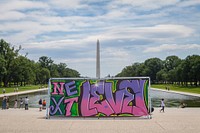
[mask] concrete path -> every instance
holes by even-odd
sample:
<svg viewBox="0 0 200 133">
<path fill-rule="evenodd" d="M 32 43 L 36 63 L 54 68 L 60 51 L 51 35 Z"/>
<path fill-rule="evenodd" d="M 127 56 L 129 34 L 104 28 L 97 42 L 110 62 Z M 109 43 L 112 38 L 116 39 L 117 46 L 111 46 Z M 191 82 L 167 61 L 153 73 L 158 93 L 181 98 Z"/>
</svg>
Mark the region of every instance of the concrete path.
<svg viewBox="0 0 200 133">
<path fill-rule="evenodd" d="M 165 113 L 160 113 L 159 110 L 161 108 L 155 108 L 155 111 L 153 112 L 152 119 L 141 119 L 130 117 L 121 118 L 117 119 L 109 118 L 99 118 L 101 119 L 93 118 L 60 118 L 56 117 L 49 119 L 45 119 L 45 111 L 39 112 L 39 109 L 35 108 L 35 109 L 31 108 L 28 111 L 23 109 L 18 109 L 0 110 L 0 133 L 14 133 L 12 132 L 19 133 L 200 133 L 200 108 L 166 108 Z"/>
<path fill-rule="evenodd" d="M 32 90 L 24 91 L 16 92 L 10 93 L 0 94 L 0 98 L 1 98 L 5 96 L 13 96 L 18 95 L 31 93 L 43 91 L 48 90 L 48 88 L 43 88 L 41 89 Z"/>
<path fill-rule="evenodd" d="M 168 90 L 170 91 L 156 88 L 151 88 L 152 90 L 165 91 L 163 92 L 175 93 L 179 94 L 188 95 L 199 97 L 200 97 L 200 94 L 193 93 L 185 92 L 176 91 L 170 90 Z"/>
</svg>

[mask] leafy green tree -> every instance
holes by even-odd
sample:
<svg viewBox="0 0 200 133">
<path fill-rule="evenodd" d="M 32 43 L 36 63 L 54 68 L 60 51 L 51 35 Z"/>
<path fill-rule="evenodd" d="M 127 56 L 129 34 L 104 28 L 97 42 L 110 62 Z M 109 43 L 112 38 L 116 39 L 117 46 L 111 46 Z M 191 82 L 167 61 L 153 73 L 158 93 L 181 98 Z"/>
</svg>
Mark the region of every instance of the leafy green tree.
<svg viewBox="0 0 200 133">
<path fill-rule="evenodd" d="M 188 74 L 190 83 L 192 86 L 193 82 L 194 82 L 194 83 L 197 87 L 197 84 L 200 80 L 200 75 L 199 77 L 200 73 L 200 56 L 198 55 L 193 55 L 191 56 L 187 56 L 186 58 L 186 62 L 188 69 Z"/>
<path fill-rule="evenodd" d="M 41 58 L 40 56 L 38 63 L 39 61 L 39 63 L 42 68 L 46 68 L 50 70 L 52 65 L 54 61 L 50 58 L 46 56 L 42 56 Z"/>
<path fill-rule="evenodd" d="M 66 77 L 80 77 L 80 73 L 79 72 L 75 70 L 70 68 L 66 68 L 66 75 L 63 76 Z"/>
<path fill-rule="evenodd" d="M 35 65 L 34 61 L 29 60 L 27 57 L 23 56 L 21 56 L 17 57 L 14 61 L 13 68 L 12 66 L 13 71 L 12 76 L 13 82 L 14 82 L 18 85 L 19 82 L 21 82 L 21 86 L 26 84 L 27 83 L 33 83 L 36 78 L 34 70 L 34 63 Z"/>
<path fill-rule="evenodd" d="M 39 70 L 36 77 L 37 77 L 38 82 L 41 84 L 47 84 L 48 82 L 49 77 L 50 79 L 50 71 L 46 68 L 43 68 L 39 69 Z"/>
<path fill-rule="evenodd" d="M 0 59 L 1 61 L 0 66 L 1 64 L 0 69 L 2 70 L 1 73 L 1 80 L 2 80 L 5 87 L 7 87 L 9 82 L 11 81 L 12 73 L 14 72 L 13 69 L 12 69 L 15 58 L 18 56 L 18 52 L 20 51 L 21 47 L 18 48 L 20 49 L 16 49 L 13 47 L 11 47 L 11 45 L 2 39 L 0 41 Z"/>
<path fill-rule="evenodd" d="M 49 70 L 50 72 L 50 76 L 53 77 L 58 77 L 59 75 L 58 71 L 57 70 L 57 65 L 52 62 L 54 62 L 51 58 L 46 56 L 42 56 L 41 58 L 40 56 L 38 63 L 40 64 L 41 68 L 45 68 Z"/>
<path fill-rule="evenodd" d="M 157 71 L 156 77 L 157 81 L 164 83 L 166 83 L 167 79 L 167 74 L 165 69 L 161 69 L 158 73 Z"/>
<path fill-rule="evenodd" d="M 174 55 L 170 56 L 166 57 L 166 58 L 164 62 L 164 68 L 168 71 L 169 71 L 176 68 L 181 62 L 181 59 L 177 56 Z"/>
<path fill-rule="evenodd" d="M 151 80 L 153 83 L 156 82 L 156 76 L 157 72 L 158 72 L 163 68 L 163 64 L 162 60 L 161 60 L 158 58 L 149 58 L 151 59 L 147 59 L 144 63 L 145 67 L 144 71 L 146 72 L 144 72 L 147 77 L 148 75 L 151 79 Z"/>
</svg>

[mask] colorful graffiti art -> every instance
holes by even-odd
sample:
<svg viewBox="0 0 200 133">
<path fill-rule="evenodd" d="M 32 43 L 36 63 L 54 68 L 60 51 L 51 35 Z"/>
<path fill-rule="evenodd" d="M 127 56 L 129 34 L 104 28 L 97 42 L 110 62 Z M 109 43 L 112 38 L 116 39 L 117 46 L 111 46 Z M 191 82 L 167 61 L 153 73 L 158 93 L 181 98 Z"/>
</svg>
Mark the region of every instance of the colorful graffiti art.
<svg viewBox="0 0 200 133">
<path fill-rule="evenodd" d="M 52 79 L 50 83 L 50 105 L 49 112 L 50 116 L 61 116 L 72 117 L 77 116 L 81 117 L 97 116 L 95 117 L 106 116 L 145 116 L 149 115 L 148 110 L 148 95 L 149 79 L 105 79 L 101 80 L 91 79 Z"/>
</svg>

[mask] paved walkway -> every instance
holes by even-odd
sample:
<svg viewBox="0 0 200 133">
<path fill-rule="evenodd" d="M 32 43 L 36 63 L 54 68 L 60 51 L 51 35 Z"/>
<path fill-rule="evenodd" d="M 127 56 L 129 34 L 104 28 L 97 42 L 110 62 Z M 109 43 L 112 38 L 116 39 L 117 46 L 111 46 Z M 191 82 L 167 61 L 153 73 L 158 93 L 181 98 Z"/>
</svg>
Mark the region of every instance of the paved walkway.
<svg viewBox="0 0 200 133">
<path fill-rule="evenodd" d="M 157 90 L 167 92 L 175 93 L 179 94 L 188 95 L 199 97 L 200 97 L 200 94 L 191 93 L 187 92 L 183 92 L 170 90 L 168 90 L 170 91 L 161 89 L 155 88 L 150 88 L 153 90 Z"/>
<path fill-rule="evenodd" d="M 63 119 L 56 117 L 49 119 L 45 119 L 45 111 L 39 112 L 39 109 L 35 108 L 35 109 L 32 108 L 27 111 L 23 109 L 18 109 L 0 110 L 0 120 L 1 118 L 0 127 L 0 133 L 14 133 L 12 132 L 19 133 L 200 133 L 200 108 L 166 108 L 165 113 L 160 113 L 159 110 L 161 108 L 155 108 L 155 111 L 153 112 L 152 119 L 138 119 L 130 117 L 120 118 L 116 119 L 110 118 L 99 118 L 101 119 L 93 118 L 63 118 Z"/>
<path fill-rule="evenodd" d="M 0 94 L 0 98 L 1 98 L 5 96 L 13 96 L 18 95 L 31 93 L 43 91 L 48 90 L 48 88 L 43 88 L 41 89 L 32 90 L 24 91 L 16 92 L 10 93 Z"/>
</svg>

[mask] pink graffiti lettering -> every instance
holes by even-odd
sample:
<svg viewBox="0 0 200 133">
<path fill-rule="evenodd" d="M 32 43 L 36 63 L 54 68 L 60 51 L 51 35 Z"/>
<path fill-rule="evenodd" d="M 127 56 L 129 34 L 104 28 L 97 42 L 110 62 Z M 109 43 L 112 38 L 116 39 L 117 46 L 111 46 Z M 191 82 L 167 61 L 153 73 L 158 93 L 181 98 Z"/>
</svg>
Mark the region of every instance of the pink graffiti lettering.
<svg viewBox="0 0 200 133">
<path fill-rule="evenodd" d="M 127 114 L 131 114 L 137 116 L 146 114 L 147 116 L 148 112 L 145 105 L 144 100 L 142 100 L 143 96 L 143 90 L 140 89 L 143 88 L 144 81 L 128 80 L 123 80 L 119 85 L 119 89 L 115 91 L 117 92 L 112 92 L 112 83 L 107 82 L 103 83 L 104 82 L 99 82 L 99 85 L 97 86 L 93 84 L 91 86 L 88 81 L 83 84 L 83 92 L 81 104 L 81 110 L 82 116 L 93 116 L 99 114 L 97 113 L 102 113 L 106 115 L 106 116 L 122 114 L 126 113 Z M 105 96 L 105 100 L 100 100 L 100 95 L 104 95 Z"/>
<path fill-rule="evenodd" d="M 66 116 L 71 116 L 71 110 L 73 103 L 78 101 L 78 97 L 75 98 L 65 99 L 64 102 L 66 105 Z"/>
<path fill-rule="evenodd" d="M 59 83 L 60 85 L 59 84 L 58 86 L 58 82 L 51 83 L 54 85 L 52 96 L 53 95 L 58 95 L 56 94 L 63 95 L 64 94 L 63 91 L 63 87 L 65 83 Z M 57 91 L 58 91 L 58 92 L 57 93 Z"/>
</svg>

